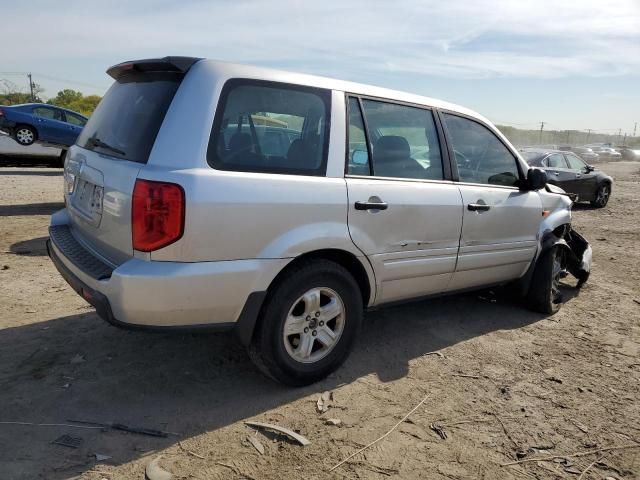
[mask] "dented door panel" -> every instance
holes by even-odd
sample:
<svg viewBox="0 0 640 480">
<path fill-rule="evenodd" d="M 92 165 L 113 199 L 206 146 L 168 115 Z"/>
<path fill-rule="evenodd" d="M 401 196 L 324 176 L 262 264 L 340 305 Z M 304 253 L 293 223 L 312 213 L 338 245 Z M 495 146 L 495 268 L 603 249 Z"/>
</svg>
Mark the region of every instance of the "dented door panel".
<svg viewBox="0 0 640 480">
<path fill-rule="evenodd" d="M 368 256 L 375 270 L 378 293 L 375 304 L 446 291 L 455 267 L 462 221 L 462 204 L 458 186 L 447 182 L 430 182 L 368 178 L 347 177 L 349 200 L 348 220 L 351 237 L 358 248 Z M 383 210 L 360 210 L 355 207 L 355 202 L 386 202 L 387 208 Z"/>
</svg>

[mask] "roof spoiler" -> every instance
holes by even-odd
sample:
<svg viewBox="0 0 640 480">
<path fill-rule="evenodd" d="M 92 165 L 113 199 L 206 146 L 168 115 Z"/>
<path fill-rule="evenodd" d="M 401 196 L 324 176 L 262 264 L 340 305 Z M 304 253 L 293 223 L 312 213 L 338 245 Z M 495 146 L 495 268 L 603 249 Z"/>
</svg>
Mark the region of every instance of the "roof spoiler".
<svg viewBox="0 0 640 480">
<path fill-rule="evenodd" d="M 190 69 L 192 65 L 202 59 L 197 57 L 173 56 L 169 56 L 162 58 L 137 60 L 124 62 L 113 66 L 107 69 L 106 73 L 116 80 L 124 74 L 132 72 L 170 72 L 185 73 Z"/>
</svg>

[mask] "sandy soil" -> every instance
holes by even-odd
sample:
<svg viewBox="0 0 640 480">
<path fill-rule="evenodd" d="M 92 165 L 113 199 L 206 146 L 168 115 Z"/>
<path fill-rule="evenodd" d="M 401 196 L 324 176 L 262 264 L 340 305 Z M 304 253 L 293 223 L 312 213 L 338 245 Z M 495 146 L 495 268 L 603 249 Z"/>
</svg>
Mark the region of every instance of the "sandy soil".
<svg viewBox="0 0 640 480">
<path fill-rule="evenodd" d="M 305 389 L 289 389 L 261 377 L 231 335 L 166 335 L 123 331 L 106 324 L 61 280 L 45 253 L 48 215 L 61 207 L 62 170 L 15 165 L 0 170 L 0 422 L 64 423 L 71 419 L 122 423 L 177 432 L 165 439 L 108 430 L 0 424 L 0 479 L 142 479 L 146 464 L 161 454 L 160 464 L 178 479 L 453 478 L 509 479 L 514 478 L 574 478 L 595 461 L 582 479 L 640 478 L 640 448 L 630 448 L 550 461 L 533 461 L 512 466 L 503 463 L 640 443 L 640 164 L 620 162 L 602 165 L 616 180 L 613 198 L 605 210 L 576 207 L 575 224 L 593 244 L 595 259 L 591 280 L 578 296 L 569 290 L 567 305 L 553 318 L 531 313 L 500 295 L 472 294 L 411 304 L 368 313 L 361 341 L 345 366 L 329 379 Z M 256 434 L 266 451 L 262 456 L 246 439 L 255 432 L 242 422 L 250 419 L 292 427 L 313 442 L 304 448 L 272 434 Z M 330 473 L 330 467 L 386 432 L 427 395 L 427 401 L 385 439 Z M 330 410 L 322 415 L 316 411 L 316 400 L 322 391 L 334 392 Z M 83 438 L 77 450 L 51 443 L 63 433 Z M 340 418 L 341 426 L 326 425 L 327 418 Z M 446 440 L 430 427 L 440 425 Z M 95 453 L 112 457 L 97 463 Z"/>
</svg>

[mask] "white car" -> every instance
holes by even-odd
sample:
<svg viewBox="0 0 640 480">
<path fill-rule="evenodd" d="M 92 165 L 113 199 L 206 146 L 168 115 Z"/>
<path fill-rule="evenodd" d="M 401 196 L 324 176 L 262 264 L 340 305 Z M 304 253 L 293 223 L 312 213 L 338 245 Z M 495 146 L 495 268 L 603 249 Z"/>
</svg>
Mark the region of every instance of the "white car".
<svg viewBox="0 0 640 480">
<path fill-rule="evenodd" d="M 326 376 L 346 359 L 368 307 L 514 282 L 531 308 L 551 315 L 561 306 L 560 280 L 568 269 L 583 283 L 589 275 L 591 248 L 571 227 L 571 200 L 559 188 L 546 188 L 545 172 L 530 168 L 493 124 L 471 110 L 430 98 L 331 79 L 186 57 L 168 57 L 122 63 L 107 70 L 115 80 L 68 154 L 65 170 L 65 207 L 51 218 L 49 254 L 63 277 L 107 320 L 119 326 L 154 329 L 235 329 L 258 366 L 271 377 L 291 385 L 308 384 Z"/>
</svg>

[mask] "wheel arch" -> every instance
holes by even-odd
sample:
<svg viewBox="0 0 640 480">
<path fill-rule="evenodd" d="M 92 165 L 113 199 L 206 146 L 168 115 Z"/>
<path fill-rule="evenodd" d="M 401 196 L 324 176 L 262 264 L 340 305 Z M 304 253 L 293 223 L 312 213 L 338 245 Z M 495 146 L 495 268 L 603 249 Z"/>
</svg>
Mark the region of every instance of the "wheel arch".
<svg viewBox="0 0 640 480">
<path fill-rule="evenodd" d="M 339 249 L 321 249 L 304 253 L 298 256 L 285 265 L 271 281 L 266 291 L 262 292 L 253 292 L 248 298 L 237 322 L 236 332 L 242 344 L 246 346 L 251 342 L 262 308 L 269 293 L 280 280 L 292 269 L 303 263 L 315 260 L 330 260 L 345 268 L 353 277 L 358 285 L 362 295 L 363 305 L 367 306 L 373 302 L 375 297 L 375 279 L 373 270 L 366 257 L 356 257 L 353 253 Z"/>
<path fill-rule="evenodd" d="M 34 125 L 24 122 L 18 122 L 13 129 L 13 134 L 14 136 L 21 127 L 28 127 L 34 131 L 35 136 L 34 141 L 38 139 L 39 138 L 39 134 L 38 130 Z"/>
</svg>

